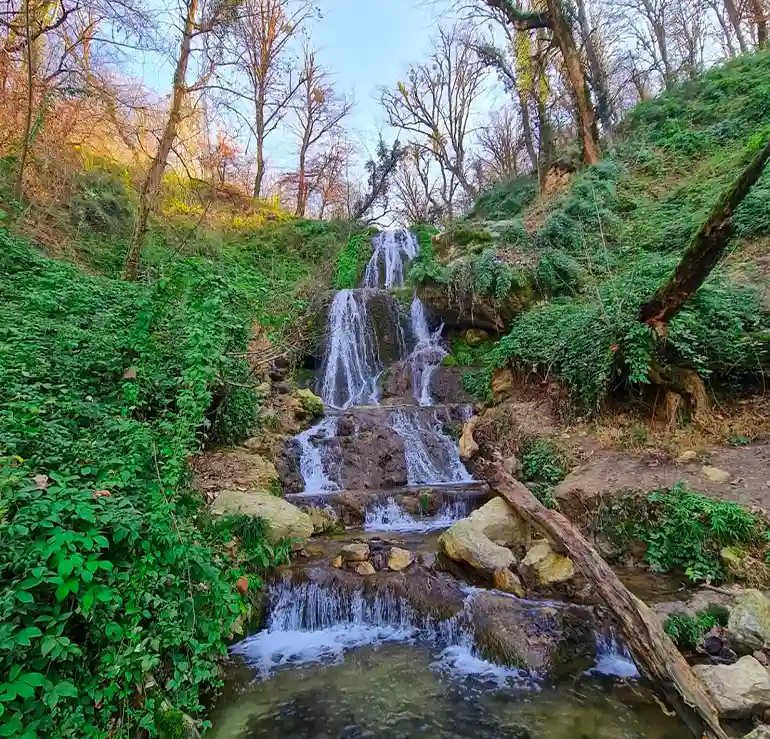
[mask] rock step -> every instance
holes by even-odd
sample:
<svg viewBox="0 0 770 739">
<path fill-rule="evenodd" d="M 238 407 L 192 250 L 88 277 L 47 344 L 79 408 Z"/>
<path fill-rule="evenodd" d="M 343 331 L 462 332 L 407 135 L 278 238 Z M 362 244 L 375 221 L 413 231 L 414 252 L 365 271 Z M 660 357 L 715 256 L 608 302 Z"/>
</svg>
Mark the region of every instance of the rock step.
<svg viewBox="0 0 770 739">
<path fill-rule="evenodd" d="M 449 412 L 450 414 L 454 411 L 474 406 L 472 403 L 448 403 L 426 406 L 420 406 L 413 398 L 406 399 L 413 402 L 395 403 L 388 405 L 356 405 L 343 409 L 329 407 L 325 407 L 324 411 L 326 416 L 341 416 L 349 413 L 364 412 L 377 412 L 388 413 L 395 410 L 418 411 L 429 413 L 436 411 L 441 412 Z"/>
<path fill-rule="evenodd" d="M 489 496 L 490 490 L 487 484 L 482 481 L 470 481 L 472 482 L 437 484 L 411 485 L 377 489 L 352 489 L 336 491 L 288 493 L 283 496 L 286 500 L 298 505 L 316 505 L 332 504 L 343 499 L 355 498 L 364 499 L 372 503 L 394 497 L 394 498 L 407 497 L 418 498 L 423 495 L 438 495 L 445 499 L 481 499 Z"/>
</svg>

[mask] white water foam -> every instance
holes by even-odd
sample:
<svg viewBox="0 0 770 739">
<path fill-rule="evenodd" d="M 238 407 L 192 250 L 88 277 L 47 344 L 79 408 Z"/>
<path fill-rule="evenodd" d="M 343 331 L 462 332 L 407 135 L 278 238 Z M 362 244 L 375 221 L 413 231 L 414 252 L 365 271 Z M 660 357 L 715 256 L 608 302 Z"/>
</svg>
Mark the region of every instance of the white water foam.
<svg viewBox="0 0 770 739">
<path fill-rule="evenodd" d="M 381 263 L 384 263 L 384 285 L 385 289 L 404 286 L 404 259 L 411 260 L 417 255 L 418 245 L 415 235 L 405 229 L 384 230 L 372 238 L 373 252 L 365 272 L 363 283 L 365 287 L 376 288 L 381 286 Z"/>
<path fill-rule="evenodd" d="M 335 295 L 330 309 L 327 332 L 327 347 L 324 362 L 320 395 L 325 404 L 337 408 L 344 408 L 358 404 L 377 404 L 379 397 L 377 382 L 383 369 L 379 357 L 375 332 L 367 308 L 367 292 L 359 290 L 340 290 Z"/>
<path fill-rule="evenodd" d="M 595 666 L 589 670 L 587 674 L 596 674 L 622 678 L 639 678 L 639 672 L 627 647 L 620 643 L 614 631 L 608 632 L 610 633 L 597 638 L 597 657 Z"/>
<path fill-rule="evenodd" d="M 407 360 L 412 370 L 413 395 L 421 406 L 428 406 L 432 404 L 432 399 L 430 393 L 430 383 L 433 375 L 447 354 L 440 344 L 441 334 L 443 330 L 442 323 L 435 332 L 431 332 L 428 325 L 425 307 L 422 301 L 415 294 L 410 309 L 411 329 L 416 341 L 415 345 Z"/>
<path fill-rule="evenodd" d="M 470 482 L 472 479 L 460 460 L 456 443 L 443 432 L 441 423 L 436 412 L 429 418 L 423 413 L 415 411 L 407 412 L 399 408 L 390 415 L 390 427 L 404 440 L 408 485 L 453 483 L 454 482 Z M 425 441 L 430 441 L 434 453 L 430 453 Z"/>
<path fill-rule="evenodd" d="M 300 466 L 300 472 L 304 482 L 304 493 L 310 493 L 329 492 L 339 490 L 339 485 L 330 479 L 324 467 L 321 451 L 319 447 L 313 443 L 313 439 L 333 437 L 336 433 L 337 421 L 336 417 L 328 417 L 294 437 L 301 447 Z"/>
<path fill-rule="evenodd" d="M 408 513 L 392 498 L 388 498 L 386 502 L 379 502 L 367 509 L 363 528 L 368 531 L 419 532 L 427 532 L 447 528 L 457 521 L 467 516 L 469 511 L 469 504 L 467 500 L 445 501 L 435 516 L 427 517 L 416 517 Z"/>
</svg>

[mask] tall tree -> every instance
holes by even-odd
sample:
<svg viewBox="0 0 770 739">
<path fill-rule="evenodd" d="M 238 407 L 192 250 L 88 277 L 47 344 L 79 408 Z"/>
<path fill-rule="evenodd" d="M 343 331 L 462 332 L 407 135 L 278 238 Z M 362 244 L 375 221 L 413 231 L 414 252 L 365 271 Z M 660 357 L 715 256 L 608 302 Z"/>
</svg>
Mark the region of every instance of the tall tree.
<svg viewBox="0 0 770 739">
<path fill-rule="evenodd" d="M 242 0 L 228 42 L 227 64 L 221 69 L 225 78 L 219 86 L 225 93 L 225 97 L 235 97 L 235 105 L 229 106 L 240 118 L 245 120 L 253 137 L 255 148 L 255 170 L 252 195 L 257 198 L 262 194 L 265 172 L 265 150 L 267 140 L 291 110 L 291 105 L 303 82 L 301 71 L 297 67 L 293 53 L 292 44 L 299 36 L 309 18 L 316 12 L 312 0 Z M 243 102 L 251 109 L 245 114 L 242 110 Z M 240 90 L 241 81 L 245 81 L 245 91 Z"/>
<path fill-rule="evenodd" d="M 163 175 L 183 117 L 183 109 L 190 90 L 187 79 L 193 48 L 193 41 L 197 38 L 203 40 L 226 19 L 235 0 L 218 0 L 208 8 L 199 0 L 180 0 L 179 17 L 181 24 L 181 34 L 175 66 L 170 106 L 164 127 L 149 167 L 140 187 L 134 226 L 124 264 L 123 277 L 128 280 L 135 280 L 138 274 L 142 249 L 146 238 L 150 214 L 155 207 Z"/>
<path fill-rule="evenodd" d="M 486 4 L 503 12 L 510 23 L 520 30 L 549 29 L 555 45 L 559 49 L 575 106 L 583 151 L 583 159 L 586 164 L 593 164 L 600 160 L 601 154 L 596 114 L 592 102 L 589 88 L 580 53 L 573 34 L 573 29 L 562 0 L 546 0 L 545 11 L 523 11 L 510 0 L 485 0 Z"/>
<path fill-rule="evenodd" d="M 308 177 L 308 159 L 314 148 L 328 136 L 338 130 L 342 121 L 351 112 L 352 102 L 334 91 L 331 74 L 320 62 L 317 56 L 317 52 L 306 46 L 303 53 L 302 82 L 299 98 L 295 106 L 296 119 L 295 132 L 299 139 L 297 179 L 296 216 L 304 216 L 310 191 Z"/>
<path fill-rule="evenodd" d="M 396 89 L 382 89 L 381 100 L 391 125 L 411 136 L 412 142 L 430 155 L 438 166 L 445 196 L 453 197 L 456 182 L 469 199 L 476 198 L 477 188 L 472 179 L 467 154 L 471 131 L 471 118 L 475 105 L 484 89 L 484 64 L 477 56 L 469 39 L 467 28 L 457 25 L 439 29 L 434 44 L 434 50 L 424 64 L 410 66 L 406 82 L 399 82 Z"/>
</svg>

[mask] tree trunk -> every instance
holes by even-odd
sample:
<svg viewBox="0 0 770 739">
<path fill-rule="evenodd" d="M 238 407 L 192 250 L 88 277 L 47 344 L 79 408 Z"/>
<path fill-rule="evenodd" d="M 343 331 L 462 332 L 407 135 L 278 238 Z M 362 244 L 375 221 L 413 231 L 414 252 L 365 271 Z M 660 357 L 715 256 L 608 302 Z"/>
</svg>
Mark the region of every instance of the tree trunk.
<svg viewBox="0 0 770 739">
<path fill-rule="evenodd" d="M 680 715 L 694 736 L 701 739 L 706 728 L 718 739 L 728 739 L 720 725 L 717 708 L 680 653 L 647 606 L 627 590 L 613 571 L 575 527 L 562 514 L 544 507 L 525 486 L 514 479 L 503 470 L 501 464 L 480 460 L 477 470 L 495 492 L 499 495 L 520 515 L 547 536 L 569 555 L 614 616 L 628 645 L 632 651 L 642 672 Z"/>
<path fill-rule="evenodd" d="M 609 90 L 606 75 L 599 59 L 594 40 L 594 34 L 588 21 L 584 0 L 577 0 L 578 17 L 584 46 L 592 80 L 592 85 L 596 95 L 598 116 L 603 125 L 605 134 L 609 134 L 613 125 L 613 116 Z"/>
<path fill-rule="evenodd" d="M 601 158 L 601 154 L 595 112 L 592 105 L 588 86 L 569 22 L 565 16 L 561 4 L 561 0 L 547 0 L 550 24 L 554 39 L 563 56 L 567 77 L 574 96 L 579 118 L 580 134 L 583 146 L 583 158 L 585 163 L 589 165 L 597 163 Z"/>
<path fill-rule="evenodd" d="M 297 200 L 295 214 L 298 217 L 304 217 L 307 200 L 307 187 L 305 165 L 306 167 L 306 149 L 304 143 L 299 156 L 298 178 L 297 191 Z"/>
<path fill-rule="evenodd" d="M 186 79 L 198 5 L 198 0 L 188 0 L 187 10 L 179 54 L 173 80 L 173 91 L 170 112 L 159 145 L 139 193 L 139 201 L 132 235 L 124 265 L 123 278 L 132 281 L 137 278 L 142 250 L 148 228 L 149 217 L 155 205 L 163 176 L 182 116 L 181 111 L 183 102 L 187 92 Z"/>
<path fill-rule="evenodd" d="M 757 48 L 762 49 L 766 47 L 768 38 L 767 17 L 763 5 L 762 0 L 750 0 L 750 4 L 756 26 L 757 40 Z"/>
<path fill-rule="evenodd" d="M 693 294 L 697 291 L 721 258 L 732 234 L 734 227 L 732 218 L 735 210 L 762 174 L 770 155 L 770 139 L 728 189 L 723 194 L 686 249 L 675 271 L 650 299 L 641 305 L 638 316 L 639 320 L 663 332 L 671 320 Z"/>
<path fill-rule="evenodd" d="M 265 120 L 264 116 L 265 96 L 264 92 L 260 87 L 257 91 L 255 122 L 256 140 L 256 170 L 253 189 L 253 199 L 260 198 L 265 170 L 264 154 L 265 130 Z"/>
<path fill-rule="evenodd" d="M 533 171 L 537 172 L 539 168 L 537 151 L 534 144 L 534 140 L 529 109 L 526 97 L 517 87 L 517 93 L 520 109 L 522 124 L 522 129 L 523 137 L 527 153 L 532 165 Z"/>
<path fill-rule="evenodd" d="M 25 36 L 26 44 L 27 88 L 27 97 L 25 115 L 25 122 L 18 171 L 14 191 L 14 197 L 16 201 L 21 201 L 23 194 L 23 180 L 27 162 L 31 136 L 34 101 L 34 86 L 33 53 L 31 34 L 31 21 L 29 4 L 30 0 L 25 0 L 24 5 Z"/>
<path fill-rule="evenodd" d="M 738 44 L 741 53 L 745 53 L 748 49 L 745 37 L 742 30 L 740 17 L 736 6 L 734 0 L 724 0 L 724 5 L 735 34 Z"/>
</svg>

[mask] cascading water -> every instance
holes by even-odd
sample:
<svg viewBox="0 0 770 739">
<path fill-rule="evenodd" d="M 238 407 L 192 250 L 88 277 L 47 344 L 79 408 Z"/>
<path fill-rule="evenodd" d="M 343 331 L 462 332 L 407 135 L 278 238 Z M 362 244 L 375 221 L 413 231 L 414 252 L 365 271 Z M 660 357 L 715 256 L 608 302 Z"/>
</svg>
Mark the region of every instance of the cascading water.
<svg viewBox="0 0 770 739">
<path fill-rule="evenodd" d="M 404 229 L 394 229 L 381 232 L 373 238 L 373 252 L 365 271 L 363 283 L 365 287 L 376 288 L 382 286 L 386 289 L 403 286 L 404 278 L 404 261 L 413 259 L 416 255 L 418 250 L 418 244 L 415 235 Z"/>
<path fill-rule="evenodd" d="M 415 346 L 407 359 L 412 371 L 413 394 L 421 406 L 429 406 L 433 403 L 430 394 L 430 382 L 435 371 L 440 365 L 447 353 L 439 344 L 443 327 L 443 323 L 432 333 L 429 328 L 424 303 L 415 295 L 411 304 L 410 313 L 412 333 L 416 340 Z"/>
<path fill-rule="evenodd" d="M 352 405 L 378 403 L 377 381 L 382 371 L 374 328 L 367 307 L 366 292 L 359 290 L 338 290 L 333 300 L 328 318 L 327 347 L 322 376 L 321 397 L 325 404 L 337 408 L 346 408 Z"/>
<path fill-rule="evenodd" d="M 399 409 L 393 412 L 390 417 L 390 426 L 404 441 L 407 471 L 408 485 L 470 482 L 472 479 L 460 460 L 456 443 L 444 433 L 437 411 L 427 418 L 425 412 L 415 411 L 410 412 Z"/>
<path fill-rule="evenodd" d="M 449 527 L 455 522 L 468 516 L 470 506 L 468 500 L 444 501 L 435 516 L 416 517 L 408 513 L 392 498 L 388 498 L 385 502 L 378 502 L 366 511 L 364 529 L 368 531 L 415 532 L 427 532 Z"/>
<path fill-rule="evenodd" d="M 329 416 L 295 437 L 300 446 L 301 453 L 300 458 L 300 472 L 304 482 L 304 493 L 310 493 L 327 492 L 339 490 L 339 486 L 329 478 L 325 468 L 320 448 L 313 440 L 320 440 L 332 437 L 336 434 L 337 419 Z"/>
</svg>

